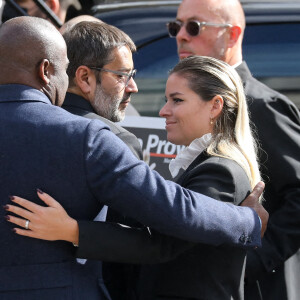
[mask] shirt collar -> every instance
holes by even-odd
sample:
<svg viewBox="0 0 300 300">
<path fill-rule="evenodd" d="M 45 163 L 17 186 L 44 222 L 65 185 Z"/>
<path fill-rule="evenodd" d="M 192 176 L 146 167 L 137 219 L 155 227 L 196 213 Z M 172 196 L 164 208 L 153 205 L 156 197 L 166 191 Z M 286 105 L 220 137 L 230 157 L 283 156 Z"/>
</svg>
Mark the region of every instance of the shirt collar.
<svg viewBox="0 0 300 300">
<path fill-rule="evenodd" d="M 67 92 L 66 95 L 65 99 L 62 106 L 63 108 L 68 107 L 75 107 L 86 110 L 86 111 L 96 113 L 89 101 L 88 101 L 83 97 L 73 93 Z"/>
<path fill-rule="evenodd" d="M 178 174 L 180 169 L 186 170 L 190 164 L 194 161 L 196 157 L 208 147 L 211 141 L 211 133 L 208 133 L 199 138 L 195 139 L 192 143 L 178 154 L 175 159 L 172 159 L 169 165 L 169 169 L 172 176 L 174 179 Z"/>
<path fill-rule="evenodd" d="M 26 85 L 14 84 L 8 84 L 4 85 L 0 85 L 0 102 L 7 102 L 34 101 L 43 102 L 47 104 L 52 104 L 48 97 L 44 94 L 38 90 L 32 87 Z"/>
<path fill-rule="evenodd" d="M 241 65 L 242 63 L 242 61 L 239 62 L 231 66 L 234 68 L 234 69 Z"/>
</svg>

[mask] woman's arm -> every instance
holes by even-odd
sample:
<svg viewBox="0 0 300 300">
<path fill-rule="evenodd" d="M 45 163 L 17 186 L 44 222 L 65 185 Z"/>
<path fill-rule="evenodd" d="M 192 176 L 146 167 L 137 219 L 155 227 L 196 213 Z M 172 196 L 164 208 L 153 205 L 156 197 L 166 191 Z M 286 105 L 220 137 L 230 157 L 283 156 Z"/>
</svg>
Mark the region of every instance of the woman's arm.
<svg viewBox="0 0 300 300">
<path fill-rule="evenodd" d="M 101 222 L 79 221 L 79 245 L 76 256 L 82 258 L 99 259 L 103 261 L 110 261 L 124 263 L 135 263 L 140 264 L 159 263 L 171 260 L 195 244 L 185 241 L 161 234 L 155 231 L 150 231 L 149 227 L 138 228 L 134 228 L 115 223 Z"/>
<path fill-rule="evenodd" d="M 120 224 L 114 223 L 90 221 L 77 221 L 70 217 L 61 205 L 49 195 L 38 190 L 38 197 L 48 205 L 48 207 L 41 206 L 19 197 L 15 196 L 10 200 L 26 209 L 13 205 L 7 205 L 6 210 L 23 217 L 23 219 L 11 215 L 7 216 L 10 222 L 25 228 L 26 220 L 30 220 L 28 230 L 16 227 L 14 230 L 17 234 L 51 241 L 58 240 L 63 240 L 71 242 L 79 246 L 77 250 L 76 256 L 81 258 L 98 259 L 106 261 L 133 263 L 157 263 L 167 261 L 172 259 L 185 250 L 192 247 L 193 243 L 184 241 L 155 232 L 152 233 L 147 227 L 139 228 L 132 228 Z"/>
<path fill-rule="evenodd" d="M 89 221 L 79 221 L 79 227 L 77 221 L 68 216 L 62 206 L 46 193 L 38 191 L 38 195 L 49 207 L 40 206 L 22 198 L 14 196 L 12 200 L 17 204 L 24 207 L 25 209 L 12 205 L 6 205 L 5 208 L 9 211 L 22 217 L 20 218 L 11 215 L 7 216 L 10 222 L 25 228 L 26 219 L 30 220 L 28 231 L 20 228 L 14 228 L 15 232 L 20 235 L 47 240 L 63 240 L 79 244 L 77 256 L 81 257 L 111 261 L 134 263 L 156 263 L 166 261 L 171 259 L 178 255 L 193 245 L 193 243 L 185 242 L 181 240 L 156 233 L 150 233 L 147 228 L 140 229 L 132 228 L 127 228 L 118 224 L 111 224 Z M 257 200 L 263 190 L 264 184 L 260 183 L 254 190 L 252 194 L 247 197 L 248 206 L 255 207 L 258 202 Z M 189 177 L 189 185 L 195 189 L 207 188 L 207 183 L 202 177 L 202 184 L 197 183 L 195 173 L 190 179 Z M 199 171 L 197 175 L 201 177 L 203 172 Z M 261 231 L 264 232 L 265 228 Z"/>
</svg>

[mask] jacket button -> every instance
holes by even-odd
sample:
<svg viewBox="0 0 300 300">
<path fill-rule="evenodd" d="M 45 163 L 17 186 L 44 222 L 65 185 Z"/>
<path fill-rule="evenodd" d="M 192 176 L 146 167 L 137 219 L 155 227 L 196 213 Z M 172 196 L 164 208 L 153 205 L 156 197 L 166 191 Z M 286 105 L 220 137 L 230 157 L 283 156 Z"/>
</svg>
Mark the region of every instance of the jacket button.
<svg viewBox="0 0 300 300">
<path fill-rule="evenodd" d="M 240 242 L 244 244 L 246 242 L 246 238 L 245 235 L 241 235 L 239 239 Z"/>
</svg>

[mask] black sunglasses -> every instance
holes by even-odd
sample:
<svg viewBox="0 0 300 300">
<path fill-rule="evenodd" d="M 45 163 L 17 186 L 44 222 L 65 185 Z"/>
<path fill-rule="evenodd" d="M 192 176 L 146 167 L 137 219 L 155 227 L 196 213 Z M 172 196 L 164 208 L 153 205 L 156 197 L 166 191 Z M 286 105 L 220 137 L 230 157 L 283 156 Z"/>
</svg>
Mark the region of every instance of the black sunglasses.
<svg viewBox="0 0 300 300">
<path fill-rule="evenodd" d="M 187 32 L 190 36 L 197 36 L 203 28 L 208 27 L 206 26 L 219 27 L 232 27 L 232 25 L 230 24 L 221 24 L 205 22 L 201 22 L 193 20 L 192 20 L 185 23 L 178 21 L 174 21 L 167 23 L 167 26 L 170 37 L 176 37 L 180 30 L 183 25 L 185 24 L 185 28 Z"/>
</svg>

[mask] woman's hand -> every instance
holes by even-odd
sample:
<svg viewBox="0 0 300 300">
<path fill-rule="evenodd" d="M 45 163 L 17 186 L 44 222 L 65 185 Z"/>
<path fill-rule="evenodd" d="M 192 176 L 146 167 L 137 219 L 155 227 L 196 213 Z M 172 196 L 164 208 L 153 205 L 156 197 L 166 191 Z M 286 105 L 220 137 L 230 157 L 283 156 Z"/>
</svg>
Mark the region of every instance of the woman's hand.
<svg viewBox="0 0 300 300">
<path fill-rule="evenodd" d="M 63 240 L 78 244 L 79 231 L 77 221 L 70 217 L 59 203 L 47 194 L 38 189 L 37 193 L 40 199 L 48 205 L 48 207 L 41 206 L 22 198 L 15 196 L 11 196 L 11 201 L 21 206 L 21 207 L 9 204 L 3 207 L 7 210 L 23 218 L 20 218 L 10 215 L 5 216 L 8 221 L 27 229 L 15 228 L 13 230 L 14 232 L 20 235 L 51 241 L 58 240 Z"/>
</svg>

